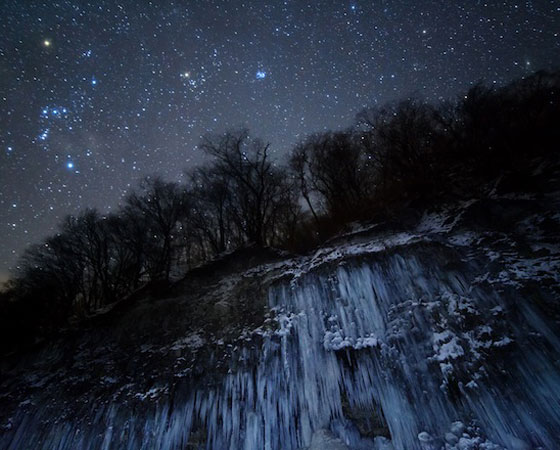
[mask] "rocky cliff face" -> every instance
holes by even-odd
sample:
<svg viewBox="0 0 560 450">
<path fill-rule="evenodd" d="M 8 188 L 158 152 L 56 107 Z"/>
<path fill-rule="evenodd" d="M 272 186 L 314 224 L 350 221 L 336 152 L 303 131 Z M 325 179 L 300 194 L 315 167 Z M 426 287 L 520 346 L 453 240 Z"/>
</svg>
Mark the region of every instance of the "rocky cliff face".
<svg viewBox="0 0 560 450">
<path fill-rule="evenodd" d="M 87 328 L 71 332 L 23 356 L 3 361 L 0 400 L 1 449 L 302 449 L 555 449 L 560 441 L 560 198 L 552 188 L 546 195 L 499 193 L 427 214 L 409 231 L 381 230 L 379 226 L 356 229 L 308 257 L 288 258 L 270 252 L 252 264 L 231 265 L 251 254 L 231 255 L 228 261 L 194 273 L 175 285 L 162 300 L 147 294 L 131 305 L 123 305 L 92 320 Z"/>
</svg>

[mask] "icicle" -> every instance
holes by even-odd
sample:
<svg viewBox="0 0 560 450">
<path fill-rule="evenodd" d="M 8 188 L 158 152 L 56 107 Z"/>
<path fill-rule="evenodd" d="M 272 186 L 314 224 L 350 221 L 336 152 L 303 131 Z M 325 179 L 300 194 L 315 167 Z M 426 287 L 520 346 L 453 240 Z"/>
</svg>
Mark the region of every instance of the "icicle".
<svg viewBox="0 0 560 450">
<path fill-rule="evenodd" d="M 328 430 L 350 449 L 456 449 L 474 442 L 488 449 L 538 447 L 553 449 L 560 440 L 560 375 L 555 363 L 558 359 L 560 339 L 547 320 L 514 289 L 502 294 L 471 282 L 476 272 L 465 263 L 460 271 L 443 270 L 449 257 L 444 251 L 425 253 L 408 249 L 405 256 L 396 252 L 368 262 L 351 263 L 301 276 L 296 284 L 281 283 L 269 289 L 269 303 L 276 313 L 278 329 L 263 334 L 260 347 L 240 348 L 228 374 L 212 387 L 193 382 L 172 398 L 162 396 L 155 405 L 148 402 L 145 413 L 132 413 L 126 404 L 94 402 L 87 414 L 92 423 L 79 423 L 79 417 L 46 422 L 47 408 L 39 406 L 34 414 L 13 418 L 14 428 L 0 436 L 1 448 L 68 449 L 182 449 L 197 438 L 200 449 L 295 450 L 309 446 L 319 430 Z M 352 416 L 354 410 L 381 417 L 391 439 L 378 435 L 362 436 Z"/>
</svg>

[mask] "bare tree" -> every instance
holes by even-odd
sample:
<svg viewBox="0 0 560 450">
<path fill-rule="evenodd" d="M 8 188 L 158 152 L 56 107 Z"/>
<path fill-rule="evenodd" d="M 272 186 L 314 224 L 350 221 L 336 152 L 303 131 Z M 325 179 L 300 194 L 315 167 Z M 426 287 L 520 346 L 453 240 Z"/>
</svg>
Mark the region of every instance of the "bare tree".
<svg viewBox="0 0 560 450">
<path fill-rule="evenodd" d="M 286 198 L 285 194 L 291 189 L 284 171 L 274 164 L 270 157 L 270 144 L 266 144 L 261 140 L 251 138 L 246 129 L 228 132 L 224 134 L 205 137 L 201 145 L 202 149 L 213 158 L 214 169 L 224 180 L 228 180 L 232 197 L 232 219 L 248 241 L 260 246 L 270 244 L 274 234 L 276 212 Z"/>
<path fill-rule="evenodd" d="M 189 174 L 190 187 L 189 192 L 192 199 L 192 207 L 187 221 L 199 237 L 199 245 L 206 247 L 205 242 L 209 245 L 211 253 L 215 255 L 227 250 L 234 243 L 235 237 L 232 220 L 233 220 L 232 203 L 232 181 L 221 171 L 212 166 L 204 166 L 196 169 Z"/>
<path fill-rule="evenodd" d="M 179 234 L 178 227 L 188 210 L 186 191 L 176 183 L 166 182 L 159 177 L 146 177 L 140 185 L 141 192 L 133 192 L 125 199 L 125 207 L 126 213 L 131 220 L 138 220 L 144 223 L 148 235 L 144 247 L 146 270 L 151 280 L 168 280 L 170 273 L 175 249 L 176 239 Z"/>
<path fill-rule="evenodd" d="M 443 122 L 437 120 L 437 112 L 435 108 L 428 104 L 415 100 L 408 100 L 380 109 L 367 109 L 358 114 L 357 119 L 358 126 L 361 130 L 361 143 L 364 147 L 365 152 L 374 165 L 379 187 L 384 188 L 390 188 L 396 184 L 416 186 L 433 180 L 432 156 L 437 148 Z"/>
<path fill-rule="evenodd" d="M 316 225 L 319 226 L 319 218 L 312 201 L 313 189 L 312 183 L 309 179 L 309 172 L 308 168 L 310 163 L 310 146 L 304 143 L 296 146 L 292 151 L 289 161 L 289 167 L 298 190 L 305 202 L 307 207 L 312 215 Z"/>
<path fill-rule="evenodd" d="M 60 233 L 55 236 L 46 239 L 43 243 L 33 246 L 26 250 L 19 263 L 16 272 L 15 284 L 18 291 L 18 295 L 25 298 L 32 298 L 39 296 L 48 306 L 47 313 L 52 323 L 60 323 L 66 320 L 72 312 L 75 298 L 83 290 L 82 279 L 84 263 L 77 253 L 77 248 L 68 236 Z"/>
<path fill-rule="evenodd" d="M 145 257 L 144 250 L 147 238 L 147 229 L 146 224 L 142 221 L 134 220 L 134 216 L 127 216 L 126 209 L 116 214 L 110 215 L 105 218 L 105 226 L 107 227 L 109 236 L 112 241 L 114 267 L 117 286 L 122 286 L 122 292 L 127 293 L 138 287 L 143 275 Z"/>
<path fill-rule="evenodd" d="M 317 212 L 313 201 L 318 202 L 321 208 L 332 216 L 339 215 L 347 216 L 357 209 L 372 192 L 373 180 L 370 168 L 354 133 L 348 131 L 334 133 L 330 132 L 312 135 L 295 147 L 290 159 L 290 164 L 302 196 L 305 200 L 311 212 L 317 221 Z"/>
</svg>

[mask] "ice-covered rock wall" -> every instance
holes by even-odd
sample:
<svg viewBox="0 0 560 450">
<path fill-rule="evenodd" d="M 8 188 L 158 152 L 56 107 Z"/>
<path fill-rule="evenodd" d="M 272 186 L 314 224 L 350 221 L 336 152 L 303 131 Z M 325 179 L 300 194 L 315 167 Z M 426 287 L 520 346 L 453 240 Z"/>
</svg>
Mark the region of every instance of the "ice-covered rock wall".
<svg viewBox="0 0 560 450">
<path fill-rule="evenodd" d="M 560 339 L 552 321 L 535 302 L 535 294 L 546 304 L 546 292 L 534 292 L 529 297 L 503 274 L 499 283 L 486 274 L 476 257 L 467 257 L 464 250 L 445 244 L 421 242 L 323 264 L 296 278 L 289 276 L 269 287 L 270 323 L 241 338 L 233 353 L 228 372 L 211 383 L 181 377 L 137 395 L 137 403 L 123 403 L 110 396 L 95 398 L 84 392 L 69 410 L 48 410 L 39 395 L 33 407 L 12 418 L 0 436 L 1 449 L 154 449 L 285 450 L 306 448 L 393 449 L 556 449 L 560 440 Z"/>
<path fill-rule="evenodd" d="M 526 298 L 516 290 L 500 289 L 474 283 L 465 274 L 476 272 L 466 264 L 459 264 L 453 271 L 449 255 L 432 249 L 429 253 L 417 252 L 403 256 L 396 253 L 377 262 L 352 263 L 338 267 L 328 275 L 310 276 L 295 288 L 283 286 L 273 291 L 273 302 L 286 317 L 284 348 L 284 373 L 295 382 L 299 419 L 300 445 L 308 443 L 310 430 L 329 427 L 352 448 L 359 448 L 359 435 L 344 417 L 343 398 L 348 402 L 347 409 L 370 409 L 384 415 L 395 449 L 444 448 L 446 435 L 455 421 L 478 424 L 477 433 L 508 448 L 555 448 L 560 438 L 560 374 L 558 368 L 558 338 Z M 459 448 L 467 448 L 476 441 L 465 436 Z M 448 435 L 447 443 L 455 444 L 454 436 Z"/>
</svg>

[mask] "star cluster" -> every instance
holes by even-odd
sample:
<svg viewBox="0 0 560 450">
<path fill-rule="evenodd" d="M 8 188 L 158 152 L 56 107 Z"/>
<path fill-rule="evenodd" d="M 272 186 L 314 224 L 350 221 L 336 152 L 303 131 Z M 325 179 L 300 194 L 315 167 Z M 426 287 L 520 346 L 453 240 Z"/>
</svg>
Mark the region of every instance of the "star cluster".
<svg viewBox="0 0 560 450">
<path fill-rule="evenodd" d="M 26 246 L 53 232 L 60 219 L 87 206 L 110 211 L 143 174 L 158 172 L 170 179 L 180 179 L 184 169 L 202 161 L 197 145 L 202 135 L 244 125 L 271 142 L 279 155 L 285 154 L 298 139 L 311 132 L 348 126 L 359 109 L 412 95 L 434 101 L 455 96 L 479 80 L 501 84 L 539 69 L 555 69 L 560 59 L 560 6 L 554 1 L 348 1 L 207 0 L 201 1 L 67 1 L 47 2 L 12 0 L 3 3 L 0 28 L 0 271 L 4 276 Z"/>
</svg>

